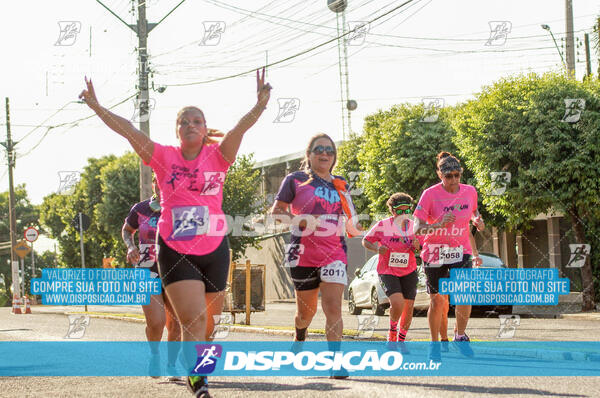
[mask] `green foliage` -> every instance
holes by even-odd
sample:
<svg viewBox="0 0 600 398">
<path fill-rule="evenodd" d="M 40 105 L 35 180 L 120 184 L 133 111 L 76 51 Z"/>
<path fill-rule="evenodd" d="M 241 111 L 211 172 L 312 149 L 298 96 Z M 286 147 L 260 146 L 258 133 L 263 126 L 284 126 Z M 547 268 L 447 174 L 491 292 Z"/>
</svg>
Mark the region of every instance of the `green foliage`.
<svg viewBox="0 0 600 398">
<path fill-rule="evenodd" d="M 58 262 L 61 266 L 76 267 L 81 266 L 79 243 L 79 234 L 71 224 L 72 220 L 80 210 L 91 218 L 91 226 L 84 234 L 86 267 L 101 267 L 103 257 L 114 257 L 116 266 L 126 266 L 126 247 L 121 238 L 121 229 L 128 213 L 132 206 L 139 201 L 139 159 L 133 152 L 117 158 L 112 155 L 96 159 L 90 159 L 72 195 L 51 194 L 45 197 L 40 208 L 40 221 L 47 229 L 50 236 L 58 241 L 61 253 Z M 252 169 L 253 165 L 252 156 L 238 156 L 237 160 L 231 167 L 225 182 L 223 208 L 226 214 L 247 216 L 257 211 L 257 187 L 260 181 L 260 172 Z M 240 258 L 248 244 L 258 248 L 257 240 L 248 236 L 237 237 L 231 236 L 230 243 L 236 258 Z"/>
<path fill-rule="evenodd" d="M 599 80 L 588 80 L 582 83 L 562 75 L 548 74 L 541 76 L 531 75 L 500 80 L 457 110 L 453 123 L 457 133 L 455 141 L 468 166 L 474 172 L 476 187 L 484 193 L 491 189 L 490 172 L 504 170 L 512 173 L 512 181 L 503 196 L 484 196 L 484 203 L 493 212 L 502 214 L 510 227 L 517 227 L 552 208 L 568 214 L 575 208 L 581 209 L 580 215 L 584 216 L 592 211 L 597 215 L 600 202 L 600 170 L 589 165 L 600 163 L 600 134 L 598 128 L 600 121 Z M 563 122 L 566 98 L 582 98 L 586 100 L 585 110 L 579 122 L 575 124 Z"/>
<path fill-rule="evenodd" d="M 483 202 L 490 211 L 505 218 L 508 226 L 514 228 L 523 228 L 538 214 L 557 210 L 571 218 L 575 227 L 575 234 L 579 243 L 585 243 L 600 231 L 581 221 L 600 218 L 600 170 L 597 166 L 600 162 L 600 97 L 600 82 L 596 79 L 586 79 L 583 83 L 560 74 L 546 74 L 542 76 L 530 75 L 503 79 L 484 89 L 482 93 L 459 108 L 453 121 L 453 125 L 457 132 L 455 139 L 459 152 L 475 175 L 475 184 L 480 191 L 487 192 L 491 187 L 490 172 L 503 170 L 512 173 L 511 183 L 504 194 L 500 196 L 484 195 Z M 585 108 L 579 121 L 573 124 L 561 121 L 565 114 L 565 99 L 585 99 Z M 592 279 L 585 280 L 588 270 L 584 269 L 582 273 L 584 286 L 592 285 Z M 582 225 L 583 230 L 577 231 L 578 225 Z"/>
<path fill-rule="evenodd" d="M 223 192 L 223 209 L 224 213 L 234 218 L 247 217 L 257 213 L 261 210 L 262 205 L 257 189 L 260 185 L 260 169 L 253 169 L 254 163 L 252 155 L 238 155 L 236 160 L 229 170 L 225 182 Z M 239 234 L 229 234 L 229 241 L 233 254 L 233 260 L 239 259 L 248 247 L 260 248 L 258 241 L 255 237 L 249 236 L 233 236 Z M 243 226 L 244 230 L 248 231 L 249 227 Z"/>
<path fill-rule="evenodd" d="M 110 240 L 110 248 L 105 256 L 115 258 L 115 264 L 125 265 L 127 249 L 121 237 L 121 231 L 124 221 L 133 205 L 139 201 L 139 157 L 134 153 L 129 153 L 116 159 L 103 167 L 99 176 L 103 194 L 99 203 L 95 206 L 94 213 L 96 218 Z"/>
<path fill-rule="evenodd" d="M 361 172 L 363 171 L 360 163 L 356 155 L 364 143 L 364 135 L 355 135 L 353 134 L 337 148 L 337 154 L 338 156 L 334 174 L 343 176 L 346 180 L 350 181 L 350 173 Z M 369 203 L 368 198 L 364 195 L 354 195 L 352 198 L 357 214 L 368 214 L 369 210 Z M 357 188 L 364 190 L 363 184 L 366 177 L 363 172 L 357 183 Z"/>
<path fill-rule="evenodd" d="M 453 109 L 445 108 L 440 111 L 438 120 L 432 124 L 421 121 L 426 113 L 422 105 L 403 104 L 395 106 L 388 110 L 381 110 L 365 118 L 364 135 L 355 137 L 343 144 L 338 152 L 338 169 L 342 174 L 358 170 L 364 172 L 360 180 L 365 196 L 353 198 L 361 210 L 368 208 L 371 214 L 388 213 L 385 204 L 390 195 L 396 192 L 406 192 L 418 201 L 421 191 L 440 181 L 436 173 L 436 156 L 441 151 L 447 151 L 454 154 L 458 151 L 452 140 L 454 133 L 448 120 Z M 465 167 L 462 182 L 471 183 L 469 170 Z"/>
<path fill-rule="evenodd" d="M 15 187 L 14 193 L 15 193 L 16 236 L 17 240 L 22 239 L 24 231 L 28 226 L 33 226 L 39 229 L 39 209 L 29 201 L 25 184 L 22 184 Z M 4 216 L 0 218 L 0 242 L 6 242 L 10 241 L 9 197 L 8 191 L 0 193 L 0 213 Z M 0 251 L 0 272 L 4 277 L 6 289 L 10 289 L 12 282 L 12 278 L 10 262 L 10 249 Z M 30 266 L 31 258 L 29 256 L 25 258 L 25 265 L 26 269 Z M 2 296 L 3 292 L 0 292 L 0 296 Z"/>
</svg>

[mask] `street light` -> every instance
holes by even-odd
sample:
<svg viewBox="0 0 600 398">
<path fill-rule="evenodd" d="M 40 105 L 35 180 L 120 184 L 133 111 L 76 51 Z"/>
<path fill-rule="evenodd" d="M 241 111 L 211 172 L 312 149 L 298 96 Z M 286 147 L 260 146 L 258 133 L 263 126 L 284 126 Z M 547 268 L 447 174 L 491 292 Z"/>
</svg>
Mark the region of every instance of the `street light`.
<svg viewBox="0 0 600 398">
<path fill-rule="evenodd" d="M 562 63 L 564 68 L 567 69 L 563 56 L 558 46 L 554 36 L 551 30 L 549 25 L 545 24 L 543 24 L 541 25 L 542 29 L 547 30 L 550 34 L 552 38 L 556 48 L 561 58 Z"/>
</svg>

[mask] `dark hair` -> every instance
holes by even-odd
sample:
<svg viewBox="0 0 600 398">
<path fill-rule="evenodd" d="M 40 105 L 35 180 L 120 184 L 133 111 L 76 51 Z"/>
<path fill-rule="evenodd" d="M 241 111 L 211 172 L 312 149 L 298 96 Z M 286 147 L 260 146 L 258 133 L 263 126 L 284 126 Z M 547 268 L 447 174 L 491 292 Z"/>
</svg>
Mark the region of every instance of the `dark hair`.
<svg viewBox="0 0 600 398">
<path fill-rule="evenodd" d="M 202 110 L 199 108 L 195 106 L 186 106 L 178 111 L 176 119 L 176 135 L 177 133 L 177 125 L 179 124 L 180 120 L 184 114 L 191 111 L 195 111 L 200 113 L 206 124 L 206 119 L 204 114 Z M 210 144 L 218 142 L 212 138 L 208 137 L 208 134 L 205 138 L 205 142 L 206 144 Z M 209 129 L 207 127 L 207 133 Z"/>
<path fill-rule="evenodd" d="M 414 201 L 412 197 L 406 193 L 402 192 L 398 192 L 393 194 L 392 194 L 388 200 L 387 200 L 386 204 L 390 213 L 393 215 L 395 215 L 393 211 L 392 206 L 396 205 L 401 203 L 414 204 Z"/>
<path fill-rule="evenodd" d="M 458 163 L 460 166 L 460 160 L 454 156 L 450 153 L 445 151 L 439 152 L 436 158 L 436 166 L 438 171 L 440 171 L 440 169 L 441 165 L 445 163 L 447 161 L 454 161 Z"/>
<path fill-rule="evenodd" d="M 310 154 L 313 148 L 314 142 L 321 138 L 325 138 L 329 140 L 334 150 L 334 159 L 329 171 L 331 173 L 336 163 L 337 159 L 337 149 L 335 144 L 331 137 L 324 133 L 319 133 L 311 137 L 311 138 L 305 152 L 305 156 L 300 166 L 300 169 L 310 176 L 309 180 L 302 184 L 303 185 L 309 184 L 314 179 L 312 167 L 310 163 Z"/>
</svg>

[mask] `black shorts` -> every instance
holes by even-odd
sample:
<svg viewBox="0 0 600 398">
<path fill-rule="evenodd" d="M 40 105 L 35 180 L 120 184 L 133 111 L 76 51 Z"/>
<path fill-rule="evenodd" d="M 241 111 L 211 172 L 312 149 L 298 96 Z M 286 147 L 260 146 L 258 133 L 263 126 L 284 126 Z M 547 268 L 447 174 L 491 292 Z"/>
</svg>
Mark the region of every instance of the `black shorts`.
<svg viewBox="0 0 600 398">
<path fill-rule="evenodd" d="M 450 269 L 455 268 L 472 268 L 472 258 L 470 254 L 464 254 L 462 262 L 457 263 L 453 264 L 443 264 L 443 265 L 424 263 L 424 268 L 425 274 L 427 278 L 427 290 L 429 294 L 434 294 L 438 293 L 439 289 L 439 280 L 442 278 L 450 278 Z"/>
<path fill-rule="evenodd" d="M 227 237 L 224 237 L 217 249 L 210 253 L 205 255 L 187 255 L 181 254 L 168 246 L 163 240 L 159 234 L 157 234 L 157 256 L 159 272 L 162 280 L 163 286 L 167 286 L 172 283 L 183 280 L 199 280 L 204 282 L 206 292 L 219 292 L 225 290 L 228 277 L 230 262 L 229 244 Z"/>
<path fill-rule="evenodd" d="M 379 277 L 385 292 L 388 297 L 396 293 L 401 293 L 405 299 L 414 300 L 416 296 L 417 291 L 418 275 L 416 270 L 409 274 L 401 277 L 389 274 L 380 274 Z"/>
<path fill-rule="evenodd" d="M 295 290 L 310 290 L 315 289 L 319 287 L 321 282 L 320 275 L 320 267 L 313 267 L 295 266 L 290 268 L 290 275 L 294 285 Z"/>
<path fill-rule="evenodd" d="M 321 281 L 321 269 L 325 267 L 314 267 L 297 266 L 293 267 L 289 267 L 290 271 L 290 275 L 294 285 L 295 290 L 301 291 L 308 290 L 312 290 L 320 287 Z M 346 275 L 347 273 L 347 264 L 344 263 Z M 347 274 L 345 280 L 344 284 L 347 284 Z"/>
<path fill-rule="evenodd" d="M 155 261 L 152 265 L 151 267 L 142 267 L 137 264 L 134 267 L 134 268 L 139 269 L 149 269 L 151 274 L 151 277 L 158 277 L 159 273 L 158 266 L 157 262 Z M 155 274 L 157 275 L 153 275 L 153 273 Z"/>
</svg>

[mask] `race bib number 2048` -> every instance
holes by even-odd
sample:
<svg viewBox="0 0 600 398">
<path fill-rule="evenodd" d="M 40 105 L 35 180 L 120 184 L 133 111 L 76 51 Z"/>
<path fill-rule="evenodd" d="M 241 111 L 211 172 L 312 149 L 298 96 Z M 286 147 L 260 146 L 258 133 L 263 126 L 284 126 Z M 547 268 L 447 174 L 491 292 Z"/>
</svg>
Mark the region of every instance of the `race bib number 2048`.
<svg viewBox="0 0 600 398">
<path fill-rule="evenodd" d="M 409 257 L 409 253 L 408 253 L 391 252 L 390 254 L 389 267 L 393 267 L 404 268 L 408 267 Z"/>
</svg>

